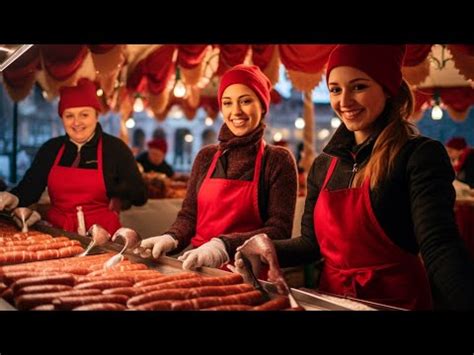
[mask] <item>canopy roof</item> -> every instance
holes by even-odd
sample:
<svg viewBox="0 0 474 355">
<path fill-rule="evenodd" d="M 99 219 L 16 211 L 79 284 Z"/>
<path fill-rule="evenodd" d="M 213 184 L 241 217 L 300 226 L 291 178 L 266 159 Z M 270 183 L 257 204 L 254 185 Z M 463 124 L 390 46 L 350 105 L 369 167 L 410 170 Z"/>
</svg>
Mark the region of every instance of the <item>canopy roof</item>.
<svg viewBox="0 0 474 355">
<path fill-rule="evenodd" d="M 217 102 L 215 98 L 219 77 L 231 66 L 242 63 L 252 63 L 259 66 L 275 85 L 278 80 L 278 69 L 282 63 L 294 87 L 302 91 L 309 91 L 319 84 L 324 73 L 327 58 L 334 45 L 301 44 L 255 45 L 248 44 L 216 45 L 201 44 L 192 45 L 35 45 L 2 72 L 3 81 L 13 101 L 20 101 L 27 96 L 35 83 L 39 84 L 51 100 L 56 96 L 61 85 L 73 85 L 82 76 L 96 81 L 98 88 L 102 89 L 102 101 L 104 109 L 118 111 L 126 119 L 132 114 L 134 100 L 140 96 L 156 118 L 163 120 L 172 105 L 179 104 L 188 118 L 193 118 L 198 107 L 203 107 L 211 117 L 215 117 L 218 111 Z M 474 45 L 427 45 L 409 45 L 403 70 L 405 77 L 415 90 L 418 114 L 434 102 L 433 97 L 442 101 L 450 111 L 452 117 L 462 119 L 474 101 Z M 173 88 L 178 80 L 182 80 L 187 90 L 183 99 L 173 96 Z M 272 100 L 278 100 L 279 94 L 273 91 Z M 7 59 L 7 54 L 0 58 L 0 64 Z"/>
</svg>

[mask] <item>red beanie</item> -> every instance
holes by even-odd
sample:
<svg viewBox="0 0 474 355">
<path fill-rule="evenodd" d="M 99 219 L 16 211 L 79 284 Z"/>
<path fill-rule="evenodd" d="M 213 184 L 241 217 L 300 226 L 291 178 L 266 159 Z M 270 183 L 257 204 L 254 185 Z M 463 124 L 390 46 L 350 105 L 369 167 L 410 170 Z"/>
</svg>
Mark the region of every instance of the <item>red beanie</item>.
<svg viewBox="0 0 474 355">
<path fill-rule="evenodd" d="M 58 106 L 58 112 L 61 117 L 64 111 L 69 108 L 88 106 L 95 108 L 97 111 L 101 111 L 101 106 L 96 93 L 97 88 L 94 83 L 90 80 L 86 78 L 82 78 L 78 81 L 76 86 L 60 87 L 60 100 Z"/>
<path fill-rule="evenodd" d="M 218 97 L 219 107 L 221 107 L 221 100 L 223 93 L 227 87 L 233 84 L 243 84 L 253 90 L 262 103 L 264 111 L 268 113 L 270 100 L 270 94 L 272 87 L 270 80 L 263 73 L 258 66 L 241 64 L 233 67 L 226 72 L 222 76 L 218 90 Z"/>
<path fill-rule="evenodd" d="M 462 137 L 454 137 L 450 139 L 446 144 L 447 147 L 452 148 L 458 150 L 462 150 L 467 147 L 467 143 L 465 139 Z"/>
<path fill-rule="evenodd" d="M 388 91 L 393 96 L 397 94 L 402 82 L 402 74 L 401 69 L 406 49 L 406 45 L 337 45 L 330 55 L 328 61 L 326 77 L 329 81 L 329 76 L 332 69 L 339 66 L 351 66 L 364 72 Z"/>
<path fill-rule="evenodd" d="M 152 148 L 161 150 L 165 155 L 167 152 L 167 141 L 161 138 L 156 138 L 154 139 L 148 143 L 148 148 Z"/>
</svg>

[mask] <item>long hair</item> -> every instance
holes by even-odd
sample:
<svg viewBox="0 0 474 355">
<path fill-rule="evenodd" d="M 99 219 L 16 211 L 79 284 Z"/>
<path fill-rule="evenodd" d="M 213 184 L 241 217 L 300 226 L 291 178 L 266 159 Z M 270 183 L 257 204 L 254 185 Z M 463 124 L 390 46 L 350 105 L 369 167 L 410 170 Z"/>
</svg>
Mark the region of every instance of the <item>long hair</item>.
<svg viewBox="0 0 474 355">
<path fill-rule="evenodd" d="M 368 162 L 355 177 L 354 182 L 354 186 L 361 186 L 364 180 L 370 176 L 370 187 L 373 188 L 391 173 L 394 166 L 396 156 L 407 141 L 419 135 L 418 130 L 415 125 L 407 120 L 414 111 L 414 102 L 413 95 L 406 81 L 403 79 L 399 93 L 395 96 L 387 99 L 386 106 L 382 115 L 386 117 L 385 126 L 379 135 L 375 142 L 371 156 Z"/>
</svg>

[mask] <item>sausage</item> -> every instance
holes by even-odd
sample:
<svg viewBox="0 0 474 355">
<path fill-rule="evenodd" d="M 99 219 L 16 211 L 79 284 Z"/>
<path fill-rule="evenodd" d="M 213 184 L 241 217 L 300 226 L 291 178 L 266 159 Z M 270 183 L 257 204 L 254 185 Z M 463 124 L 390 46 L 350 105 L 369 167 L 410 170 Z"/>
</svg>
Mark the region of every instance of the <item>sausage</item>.
<svg viewBox="0 0 474 355">
<path fill-rule="evenodd" d="M 160 300 L 182 300 L 195 298 L 209 296 L 223 296 L 248 292 L 254 290 L 253 286 L 246 284 L 236 284 L 238 285 L 215 286 L 208 286 L 185 289 L 180 288 L 174 289 L 169 289 L 154 291 L 138 295 L 129 299 L 127 303 L 128 306 L 134 306 Z"/>
<path fill-rule="evenodd" d="M 75 283 L 75 279 L 73 275 L 64 273 L 65 274 L 57 274 L 41 276 L 32 277 L 28 277 L 20 279 L 12 284 L 12 289 L 15 294 L 20 288 L 27 286 L 47 284 L 57 284 L 73 286 Z"/>
<path fill-rule="evenodd" d="M 35 269 L 40 268 L 40 269 L 52 267 L 83 267 L 91 270 L 91 267 L 95 265 L 99 265 L 99 267 L 103 267 L 103 262 L 115 254 L 109 253 L 104 254 L 90 255 L 83 257 L 77 257 L 77 256 L 66 258 L 53 260 L 43 261 L 37 261 L 26 264 L 20 265 L 8 265 L 0 267 L 0 274 L 10 271 L 14 271 L 28 269 Z"/>
<path fill-rule="evenodd" d="M 128 299 L 128 296 L 118 294 L 114 295 L 105 295 L 101 294 L 99 295 L 75 296 L 63 296 L 55 298 L 52 302 L 57 309 L 65 310 L 69 310 L 82 305 L 97 303 L 117 303 L 125 305 Z"/>
<path fill-rule="evenodd" d="M 101 275 L 119 271 L 119 272 L 137 270 L 145 270 L 149 269 L 147 265 L 140 263 L 129 263 L 131 264 L 120 265 L 116 265 L 106 270 L 102 269 L 103 270 L 97 270 L 90 273 L 89 276 L 99 276 Z M 157 274 L 159 274 L 158 271 Z"/>
<path fill-rule="evenodd" d="M 124 280 L 103 280 L 99 281 L 87 282 L 79 284 L 74 287 L 76 289 L 99 289 L 103 290 L 112 288 L 123 287 L 129 287 L 133 285 L 134 284 L 130 281 Z"/>
<path fill-rule="evenodd" d="M 261 293 L 256 290 L 235 295 L 223 296 L 216 296 L 202 297 L 188 300 L 178 301 L 156 301 L 132 307 L 128 307 L 136 310 L 196 310 L 208 308 L 220 305 L 240 304 L 253 305 L 261 302 Z"/>
<path fill-rule="evenodd" d="M 71 310 L 75 311 L 121 311 L 126 309 L 126 308 L 123 304 L 115 303 L 91 303 L 93 304 L 89 304 L 76 307 Z"/>
<path fill-rule="evenodd" d="M 41 305 L 47 304 L 51 304 L 53 300 L 59 297 L 74 296 L 80 296 L 97 295 L 101 294 L 101 290 L 85 289 L 87 290 L 73 290 L 58 292 L 45 293 L 31 294 L 25 294 L 15 298 L 15 304 L 18 309 L 23 310 L 27 310 L 35 307 Z"/>
<path fill-rule="evenodd" d="M 287 308 L 291 306 L 290 305 L 289 298 L 286 296 L 279 296 L 275 298 L 260 305 L 253 308 L 253 310 L 258 311 L 282 310 Z"/>
<path fill-rule="evenodd" d="M 221 286 L 225 285 L 238 284 L 242 283 L 242 277 L 238 274 L 233 274 L 229 275 L 216 277 L 198 277 L 194 278 L 155 284 L 138 288 L 139 293 L 143 293 L 151 291 L 155 291 L 164 289 L 177 288 L 188 288 L 204 286 Z M 138 287 L 139 282 L 133 286 Z"/>
<path fill-rule="evenodd" d="M 98 276 L 90 276 L 88 275 L 77 278 L 77 283 L 81 283 L 88 282 L 113 279 L 120 280 L 127 280 L 133 283 L 133 284 L 139 281 L 148 279 L 155 278 L 158 273 L 153 270 L 137 270 L 135 271 L 111 272 L 112 273 L 105 274 Z"/>
<path fill-rule="evenodd" d="M 118 287 L 116 288 L 112 288 L 103 290 L 102 293 L 105 294 L 120 294 L 125 295 L 129 297 L 133 297 L 133 296 L 137 295 L 137 289 L 133 287 Z"/>
<path fill-rule="evenodd" d="M 191 272 L 183 272 L 185 273 L 180 273 L 171 275 L 163 276 L 159 276 L 156 278 L 136 283 L 134 286 L 139 288 L 141 287 L 160 284 L 172 281 L 176 281 L 181 280 L 193 278 L 200 278 L 201 276 L 195 273 Z"/>
<path fill-rule="evenodd" d="M 203 309 L 203 310 L 210 311 L 245 311 L 250 310 L 253 308 L 251 306 L 247 305 L 222 305 L 220 306 L 216 306 L 208 308 Z"/>
<path fill-rule="evenodd" d="M 59 284 L 47 284 L 43 285 L 35 285 L 23 287 L 18 290 L 15 294 L 15 296 L 19 296 L 23 294 L 45 293 L 66 291 L 71 290 L 72 290 L 72 286 Z"/>
<path fill-rule="evenodd" d="M 40 305 L 31 309 L 33 311 L 50 311 L 55 310 L 55 308 L 53 304 L 42 304 L 44 305 Z"/>
<path fill-rule="evenodd" d="M 76 240 L 68 240 L 70 241 L 48 242 L 49 243 L 39 242 L 34 244 L 28 245 L 24 245 L 8 246 L 0 247 L 0 252 L 16 251 L 20 251 L 24 250 L 29 251 L 35 251 L 49 249 L 58 249 L 63 247 L 79 245 L 80 247 L 80 242 Z"/>
</svg>

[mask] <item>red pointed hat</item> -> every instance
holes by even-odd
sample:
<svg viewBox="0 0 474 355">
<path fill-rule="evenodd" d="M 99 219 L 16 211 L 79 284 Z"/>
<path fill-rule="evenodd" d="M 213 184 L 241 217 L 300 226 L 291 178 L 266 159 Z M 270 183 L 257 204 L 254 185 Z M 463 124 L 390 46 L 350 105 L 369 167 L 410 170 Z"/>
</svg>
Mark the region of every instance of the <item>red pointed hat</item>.
<svg viewBox="0 0 474 355">
<path fill-rule="evenodd" d="M 165 155 L 167 151 L 167 141 L 161 138 L 156 138 L 154 139 L 148 143 L 148 148 L 152 148 L 161 150 Z"/>
<path fill-rule="evenodd" d="M 397 94 L 402 82 L 402 74 L 401 70 L 406 50 L 406 45 L 337 45 L 329 56 L 326 74 L 328 81 L 330 73 L 335 67 L 342 66 L 351 66 L 364 72 L 381 85 L 393 96 Z"/>
<path fill-rule="evenodd" d="M 101 111 L 101 106 L 96 93 L 97 89 L 94 83 L 90 80 L 86 78 L 82 78 L 78 81 L 76 86 L 66 86 L 60 88 L 60 100 L 58 106 L 58 112 L 61 117 L 65 109 L 76 107 L 90 106 L 94 108 L 98 111 Z"/>
<path fill-rule="evenodd" d="M 454 137 L 450 139 L 446 144 L 447 147 L 452 148 L 457 150 L 461 150 L 467 147 L 467 143 L 465 139 L 462 137 Z"/>
</svg>

